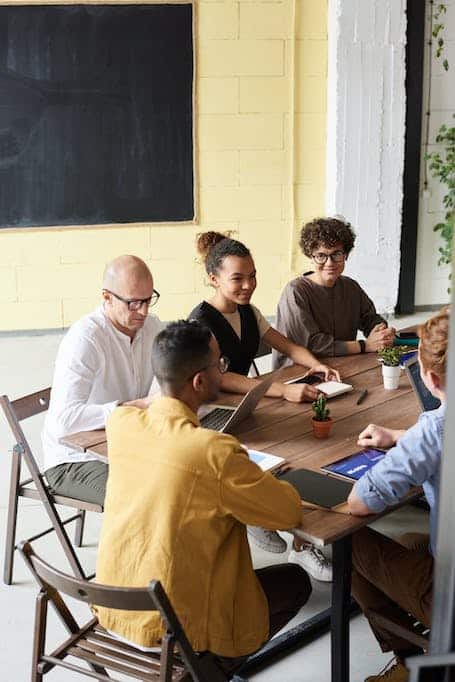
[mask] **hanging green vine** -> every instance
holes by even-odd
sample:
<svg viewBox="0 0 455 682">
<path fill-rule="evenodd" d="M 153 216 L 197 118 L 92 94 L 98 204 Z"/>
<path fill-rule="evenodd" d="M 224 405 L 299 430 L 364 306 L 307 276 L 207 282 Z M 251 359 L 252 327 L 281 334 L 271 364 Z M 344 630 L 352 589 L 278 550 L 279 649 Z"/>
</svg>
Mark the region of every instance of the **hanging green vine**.
<svg viewBox="0 0 455 682">
<path fill-rule="evenodd" d="M 429 163 L 429 169 L 433 177 L 446 187 L 446 192 L 443 198 L 443 204 L 445 211 L 444 220 L 433 227 L 434 231 L 439 232 L 443 243 L 438 249 L 440 255 L 438 265 L 452 265 L 452 254 L 453 236 L 455 224 L 455 126 L 449 126 L 443 123 L 436 136 L 436 143 L 442 146 L 442 150 L 425 155 Z M 443 55 L 445 46 L 443 34 L 445 27 L 443 21 L 443 16 L 448 11 L 445 3 L 436 4 L 431 0 L 432 10 L 432 18 L 431 34 L 436 43 L 435 57 L 440 60 Z M 449 66 L 448 60 L 444 57 L 442 63 L 444 70 L 448 72 Z M 451 278 L 451 273 L 449 273 L 449 281 Z M 431 68 L 429 79 L 431 80 Z"/>
<path fill-rule="evenodd" d="M 431 154 L 426 157 L 430 160 L 429 168 L 433 176 L 439 180 L 446 188 L 446 192 L 443 198 L 443 203 L 445 211 L 444 221 L 437 224 L 433 229 L 439 232 L 444 244 L 439 247 L 440 258 L 439 259 L 439 264 L 447 265 L 452 263 L 452 247 L 455 222 L 455 127 L 443 124 L 440 128 L 436 137 L 436 143 L 443 145 L 442 150 Z"/>
<path fill-rule="evenodd" d="M 442 20 L 442 16 L 446 14 L 447 10 L 445 3 L 438 3 L 434 8 L 433 12 L 432 37 L 435 39 L 436 43 L 435 57 L 439 59 L 442 57 L 445 45 L 443 35 L 444 25 Z M 449 67 L 448 61 L 445 57 L 442 62 L 443 68 L 447 71 Z"/>
</svg>

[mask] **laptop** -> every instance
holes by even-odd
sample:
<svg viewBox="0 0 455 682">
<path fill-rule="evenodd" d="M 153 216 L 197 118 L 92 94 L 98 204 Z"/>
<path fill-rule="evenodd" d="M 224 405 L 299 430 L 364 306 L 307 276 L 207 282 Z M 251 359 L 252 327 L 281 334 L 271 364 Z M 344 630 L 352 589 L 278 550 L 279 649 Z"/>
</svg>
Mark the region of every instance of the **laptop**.
<svg viewBox="0 0 455 682">
<path fill-rule="evenodd" d="M 441 404 L 440 400 L 432 395 L 423 382 L 420 372 L 420 368 L 418 358 L 414 357 L 409 360 L 405 365 L 405 370 L 411 384 L 413 390 L 416 395 L 422 411 L 430 411 L 438 408 Z"/>
<path fill-rule="evenodd" d="M 270 374 L 250 390 L 243 398 L 237 407 L 222 406 L 210 405 L 205 407 L 209 409 L 200 420 L 202 427 L 226 433 L 231 433 L 236 426 L 253 412 L 259 402 L 264 396 L 271 384 L 276 381 L 282 370 L 279 370 Z"/>
</svg>

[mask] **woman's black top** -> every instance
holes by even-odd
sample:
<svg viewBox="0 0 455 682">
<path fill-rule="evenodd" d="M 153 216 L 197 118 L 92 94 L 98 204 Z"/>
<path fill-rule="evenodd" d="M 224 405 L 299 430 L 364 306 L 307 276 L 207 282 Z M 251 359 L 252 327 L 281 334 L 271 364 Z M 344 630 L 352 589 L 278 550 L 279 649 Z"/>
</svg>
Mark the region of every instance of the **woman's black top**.
<svg viewBox="0 0 455 682">
<path fill-rule="evenodd" d="M 238 305 L 238 311 L 240 315 L 241 327 L 241 334 L 239 338 L 231 325 L 220 312 L 207 302 L 203 301 L 190 312 L 189 319 L 196 319 L 208 326 L 217 340 L 221 353 L 229 359 L 229 370 L 246 376 L 258 350 L 260 338 L 256 316 L 251 304 Z"/>
</svg>

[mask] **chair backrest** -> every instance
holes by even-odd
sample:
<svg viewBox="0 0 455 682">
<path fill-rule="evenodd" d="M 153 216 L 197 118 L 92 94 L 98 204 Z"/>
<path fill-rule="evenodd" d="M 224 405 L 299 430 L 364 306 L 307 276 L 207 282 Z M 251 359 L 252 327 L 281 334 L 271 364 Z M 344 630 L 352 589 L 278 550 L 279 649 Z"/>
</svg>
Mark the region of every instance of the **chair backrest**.
<svg viewBox="0 0 455 682">
<path fill-rule="evenodd" d="M 47 410 L 49 406 L 51 388 L 48 387 L 39 391 L 22 397 L 12 401 L 5 395 L 0 396 L 0 405 L 18 444 L 23 444 L 26 440 L 23 430 L 20 424 L 21 421 L 33 416 L 37 415 Z"/>
<path fill-rule="evenodd" d="M 35 480 L 40 474 L 39 468 L 35 458 L 32 453 L 20 422 L 30 417 L 40 414 L 48 409 L 50 397 L 51 388 L 49 387 L 12 401 L 5 395 L 0 396 L 0 406 L 3 411 L 16 440 L 15 448 L 19 448 L 18 454 L 23 455 L 25 459 L 30 472 Z"/>
<path fill-rule="evenodd" d="M 35 553 L 30 543 L 25 542 L 19 545 L 20 550 L 27 564 L 40 585 L 45 591 L 50 587 L 79 601 L 104 607 L 126 610 L 148 611 L 157 609 L 148 588 L 127 588 L 108 586 L 90 582 L 70 576 L 52 567 Z"/>
<path fill-rule="evenodd" d="M 20 551 L 36 580 L 56 609 L 59 616 L 70 632 L 77 633 L 79 628 L 67 606 L 59 594 L 62 593 L 79 601 L 109 608 L 139 611 L 159 611 L 167 633 L 162 640 L 169 642 L 170 646 L 163 646 L 161 656 L 161 666 L 168 671 L 173 654 L 174 642 L 178 647 L 183 660 L 194 679 L 204 682 L 223 682 L 228 679 L 215 665 L 212 660 L 205 657 L 198 659 L 189 642 L 174 610 L 160 582 L 153 579 L 147 588 L 125 588 L 93 583 L 67 575 L 49 565 L 35 553 L 30 543 L 24 542 L 19 545 Z"/>
</svg>

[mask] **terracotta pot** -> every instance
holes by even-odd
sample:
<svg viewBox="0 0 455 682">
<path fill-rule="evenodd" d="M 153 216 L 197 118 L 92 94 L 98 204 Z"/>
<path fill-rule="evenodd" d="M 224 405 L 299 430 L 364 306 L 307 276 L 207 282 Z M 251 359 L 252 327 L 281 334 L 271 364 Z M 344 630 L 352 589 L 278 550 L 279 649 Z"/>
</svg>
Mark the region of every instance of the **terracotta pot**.
<svg viewBox="0 0 455 682">
<path fill-rule="evenodd" d="M 315 438 L 322 439 L 328 438 L 333 423 L 331 418 L 326 419 L 328 420 L 322 421 L 317 420 L 314 418 L 312 418 L 312 422 L 313 434 Z"/>
</svg>

